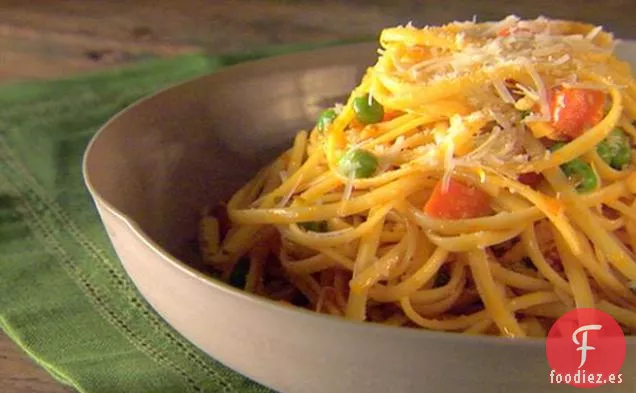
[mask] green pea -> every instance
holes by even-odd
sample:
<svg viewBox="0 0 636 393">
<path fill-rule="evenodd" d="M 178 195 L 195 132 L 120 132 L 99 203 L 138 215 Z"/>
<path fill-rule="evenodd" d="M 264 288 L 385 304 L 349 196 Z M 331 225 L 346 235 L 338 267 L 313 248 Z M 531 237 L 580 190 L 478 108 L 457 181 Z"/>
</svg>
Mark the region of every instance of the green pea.
<svg viewBox="0 0 636 393">
<path fill-rule="evenodd" d="M 566 143 L 559 141 L 557 142 L 555 142 L 550 148 L 551 151 L 555 151 L 566 145 Z"/>
<path fill-rule="evenodd" d="M 561 165 L 561 169 L 576 185 L 577 191 L 581 193 L 588 192 L 596 189 L 598 183 L 597 178 L 591 166 L 578 158 Z"/>
<path fill-rule="evenodd" d="M 358 149 L 354 150 L 351 150 L 342 156 L 339 162 L 339 169 L 342 175 L 346 177 L 363 178 L 367 178 L 374 175 L 378 166 L 378 159 L 374 154 L 365 150 Z"/>
<path fill-rule="evenodd" d="M 563 173 L 576 185 L 576 189 L 579 193 L 583 193 L 591 191 L 597 188 L 598 180 L 591 166 L 579 158 L 574 159 L 561 165 L 560 167 Z M 554 151 L 566 145 L 562 142 L 557 142 L 549 149 Z"/>
<path fill-rule="evenodd" d="M 230 275 L 229 280 L 229 284 L 234 287 L 241 289 L 244 289 L 246 284 L 247 276 L 250 266 L 250 259 L 246 257 L 243 257 L 239 259 Z"/>
<path fill-rule="evenodd" d="M 320 132 L 324 132 L 328 127 L 335 119 L 337 116 L 336 112 L 332 109 L 327 109 L 320 114 L 317 121 L 317 128 Z"/>
<path fill-rule="evenodd" d="M 617 170 L 623 170 L 631 161 L 631 156 L 630 141 L 628 135 L 620 128 L 614 128 L 606 138 L 597 145 L 597 153 L 608 165 Z"/>
<path fill-rule="evenodd" d="M 383 119 L 384 115 L 384 109 L 382 105 L 373 98 L 368 95 L 370 94 L 365 94 L 365 95 L 358 97 L 353 100 L 353 108 L 357 118 L 361 123 L 366 124 L 371 124 L 379 122 Z"/>
<path fill-rule="evenodd" d="M 328 231 L 328 223 L 325 221 L 311 221 L 309 222 L 302 222 L 298 224 L 300 227 L 307 231 L 324 233 Z"/>
</svg>

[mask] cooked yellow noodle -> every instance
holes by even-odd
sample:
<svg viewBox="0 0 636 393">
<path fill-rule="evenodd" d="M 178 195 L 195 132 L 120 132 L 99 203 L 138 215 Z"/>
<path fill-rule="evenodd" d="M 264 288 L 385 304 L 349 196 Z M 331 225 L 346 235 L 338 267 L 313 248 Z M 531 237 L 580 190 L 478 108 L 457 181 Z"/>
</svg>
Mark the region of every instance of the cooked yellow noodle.
<svg viewBox="0 0 636 393">
<path fill-rule="evenodd" d="M 333 107 L 333 117 L 317 123 L 311 131 L 298 131 L 292 146 L 235 193 L 227 203 L 228 224 L 220 217 L 204 216 L 199 227 L 202 259 L 230 282 L 241 258 L 250 258 L 242 289 L 321 312 L 356 320 L 434 330 L 519 337 L 544 337 L 557 317 L 576 307 L 597 307 L 614 317 L 628 333 L 636 333 L 636 154 L 622 167 L 615 166 L 598 147 L 617 128 L 623 129 L 636 153 L 636 87 L 629 66 L 612 55 L 613 36 L 602 31 L 585 38 L 594 26 L 575 22 L 538 19 L 519 25 L 519 18 L 509 17 L 501 21 L 482 23 L 465 22 L 421 29 L 410 26 L 384 29 L 380 37 L 381 54 L 343 105 Z M 564 134 L 549 97 L 560 87 L 601 92 L 607 107 L 575 136 Z M 463 182 L 482 192 L 491 212 L 457 217 L 436 216 L 425 208 L 439 189 L 446 190 L 451 180 Z M 351 150 L 364 150 L 377 160 L 371 174 L 357 177 L 342 170 L 341 158 Z M 596 180 L 593 187 L 582 192 L 578 180 L 563 169 L 574 160 L 589 167 Z M 383 108 L 379 118 L 367 122 L 359 112 L 360 98 Z M 520 180 L 528 172 L 536 172 L 536 184 Z M 568 143 L 555 151 L 549 146 L 561 138 Z M 549 36 L 558 50 L 538 38 Z M 532 112 L 524 121 L 522 111 Z"/>
</svg>

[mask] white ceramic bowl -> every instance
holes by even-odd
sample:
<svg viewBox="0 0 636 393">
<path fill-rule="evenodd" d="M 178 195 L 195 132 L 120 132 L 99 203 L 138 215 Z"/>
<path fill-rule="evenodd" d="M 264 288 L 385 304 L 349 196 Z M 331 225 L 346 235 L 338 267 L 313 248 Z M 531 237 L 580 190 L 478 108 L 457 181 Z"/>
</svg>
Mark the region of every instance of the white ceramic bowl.
<svg viewBox="0 0 636 393">
<path fill-rule="evenodd" d="M 98 132 L 85 153 L 84 176 L 114 246 L 125 268 L 143 296 L 170 325 L 209 355 L 242 374 L 283 393 L 490 392 L 512 392 L 577 391 L 570 387 L 550 385 L 544 341 L 515 341 L 492 337 L 476 337 L 352 322 L 277 305 L 272 302 L 246 294 L 206 277 L 191 267 L 198 261 L 192 246 L 196 231 L 197 215 L 202 205 L 225 199 L 261 166 L 287 146 L 298 129 L 312 125 L 320 110 L 342 100 L 359 81 L 364 68 L 374 63 L 376 44 L 359 44 L 279 57 L 238 65 L 166 90 L 123 111 Z M 636 340 L 629 337 L 623 384 L 601 389 L 610 392 L 636 392 Z M 636 44 L 623 45 L 621 55 L 635 61 Z"/>
</svg>

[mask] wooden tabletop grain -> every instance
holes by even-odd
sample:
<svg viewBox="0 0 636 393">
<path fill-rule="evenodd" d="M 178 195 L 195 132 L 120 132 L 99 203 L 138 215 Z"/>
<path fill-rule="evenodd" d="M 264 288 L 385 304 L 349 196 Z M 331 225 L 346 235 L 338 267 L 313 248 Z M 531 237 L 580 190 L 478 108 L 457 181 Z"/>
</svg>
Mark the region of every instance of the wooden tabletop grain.
<svg viewBox="0 0 636 393">
<path fill-rule="evenodd" d="M 493 19 L 512 13 L 525 17 L 544 15 L 556 18 L 572 18 L 603 25 L 621 38 L 636 38 L 636 29 L 632 29 L 636 6 L 634 0 L 560 0 L 473 1 L 467 0 L 424 1 L 400 0 L 376 1 L 353 0 L 347 1 L 272 0 L 250 1 L 245 0 L 223 1 L 186 0 L 92 1 L 70 0 L 0 0 L 0 83 L 10 81 L 57 78 L 94 70 L 116 67 L 150 57 L 165 57 L 203 50 L 213 53 L 229 53 L 271 44 L 310 42 L 374 35 L 383 27 L 413 21 L 417 24 L 440 23 L 456 19 L 469 19 L 476 15 L 480 20 Z M 7 337 L 0 333 L 0 393 L 68 393 L 74 390 L 58 383 L 29 359 Z"/>
</svg>

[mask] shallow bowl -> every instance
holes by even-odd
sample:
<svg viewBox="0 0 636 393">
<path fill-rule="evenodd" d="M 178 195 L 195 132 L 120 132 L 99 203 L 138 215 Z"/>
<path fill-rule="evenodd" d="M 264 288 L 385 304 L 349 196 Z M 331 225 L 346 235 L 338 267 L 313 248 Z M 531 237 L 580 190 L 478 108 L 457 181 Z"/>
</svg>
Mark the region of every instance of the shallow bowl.
<svg viewBox="0 0 636 393">
<path fill-rule="evenodd" d="M 342 102 L 376 58 L 376 44 L 358 44 L 283 56 L 243 64 L 167 89 L 134 105 L 113 118 L 96 135 L 85 153 L 84 177 L 121 263 L 143 296 L 171 326 L 206 353 L 235 370 L 282 393 L 491 392 L 533 392 L 577 390 L 551 384 L 543 340 L 511 340 L 494 337 L 478 337 L 352 322 L 283 306 L 243 293 L 204 275 L 194 268 L 199 261 L 193 246 L 199 210 L 205 205 L 226 199 L 264 164 L 290 144 L 296 131 L 312 126 L 318 113 L 335 102 Z M 635 392 L 636 384 L 636 340 L 629 337 L 623 384 L 612 386 L 602 391 Z M 619 49 L 621 55 L 636 64 L 636 45 L 628 42 Z"/>
</svg>

